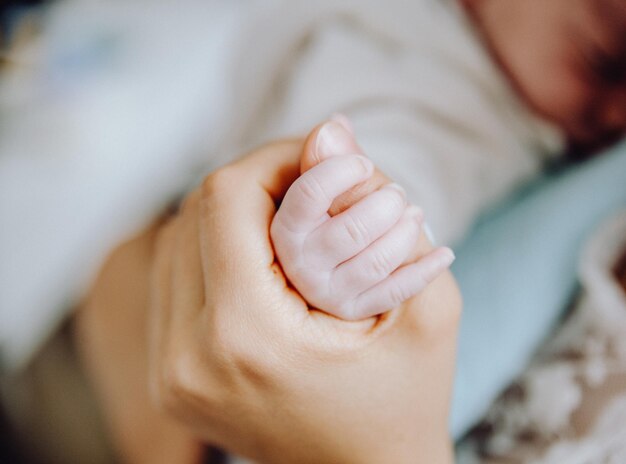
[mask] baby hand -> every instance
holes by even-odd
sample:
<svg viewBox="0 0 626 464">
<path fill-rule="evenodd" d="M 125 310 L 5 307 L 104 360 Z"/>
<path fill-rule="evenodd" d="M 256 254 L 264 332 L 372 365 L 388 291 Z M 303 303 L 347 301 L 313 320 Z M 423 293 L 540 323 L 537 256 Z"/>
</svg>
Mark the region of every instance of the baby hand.
<svg viewBox="0 0 626 464">
<path fill-rule="evenodd" d="M 307 143 L 303 152 L 302 170 L 314 165 L 297 179 L 289 189 L 272 223 L 271 236 L 277 256 L 287 277 L 310 305 L 342 319 L 357 320 L 380 314 L 397 307 L 421 291 L 450 265 L 455 256 L 448 248 L 436 248 L 412 263 L 424 216 L 419 208 L 408 204 L 404 190 L 396 184 L 381 185 L 380 179 L 373 176 L 375 169 L 372 162 L 362 155 L 346 125 L 335 121 L 327 123 L 315 132 L 315 143 Z"/>
</svg>

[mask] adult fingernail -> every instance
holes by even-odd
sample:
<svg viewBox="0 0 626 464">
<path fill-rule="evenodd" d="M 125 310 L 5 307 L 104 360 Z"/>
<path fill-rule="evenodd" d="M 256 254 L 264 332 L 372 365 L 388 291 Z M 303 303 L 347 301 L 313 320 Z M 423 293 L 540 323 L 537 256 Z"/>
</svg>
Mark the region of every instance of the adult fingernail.
<svg viewBox="0 0 626 464">
<path fill-rule="evenodd" d="M 331 121 L 324 124 L 320 130 L 317 138 L 316 149 L 320 158 L 323 159 L 330 156 L 345 155 L 354 153 L 355 149 L 354 147 L 355 143 L 352 135 L 338 122 Z"/>
</svg>

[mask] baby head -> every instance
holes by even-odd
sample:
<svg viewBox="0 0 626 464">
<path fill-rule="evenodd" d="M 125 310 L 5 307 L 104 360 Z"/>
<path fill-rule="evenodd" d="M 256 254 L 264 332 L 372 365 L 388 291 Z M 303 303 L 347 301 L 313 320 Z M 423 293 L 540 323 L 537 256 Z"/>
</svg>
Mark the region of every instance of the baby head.
<svg viewBox="0 0 626 464">
<path fill-rule="evenodd" d="M 616 142 L 626 131 L 626 0 L 462 0 L 482 33 L 488 46 L 519 93 L 535 112 L 554 123 L 567 133 L 573 153 L 588 153 Z"/>
<path fill-rule="evenodd" d="M 619 283 L 626 292 L 626 249 L 624 249 L 622 255 L 615 265 L 614 270 L 615 275 Z"/>
</svg>

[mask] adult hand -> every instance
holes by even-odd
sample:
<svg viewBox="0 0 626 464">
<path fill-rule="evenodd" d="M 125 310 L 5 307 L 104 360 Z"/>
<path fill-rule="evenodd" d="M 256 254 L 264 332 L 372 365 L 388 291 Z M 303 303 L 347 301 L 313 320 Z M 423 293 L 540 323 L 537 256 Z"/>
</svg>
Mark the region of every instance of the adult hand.
<svg viewBox="0 0 626 464">
<path fill-rule="evenodd" d="M 150 399 L 148 387 L 148 347 L 147 340 L 150 272 L 157 233 L 161 224 L 157 224 L 113 250 L 100 272 L 85 300 L 77 312 L 74 325 L 78 351 L 93 389 L 109 435 L 109 440 L 121 462 L 136 464 L 195 464 L 200 462 L 204 452 L 202 444 L 186 428 L 154 406 Z"/>
<path fill-rule="evenodd" d="M 299 172 L 300 142 L 287 142 L 270 145 L 209 176 L 201 187 L 188 197 L 179 215 L 164 228 L 157 244 L 152 286 L 151 389 L 156 403 L 181 420 L 201 439 L 243 456 L 269 463 L 452 462 L 447 426 L 450 392 L 452 383 L 457 324 L 461 305 L 457 287 L 447 272 L 416 297 L 385 315 L 357 322 L 343 321 L 311 308 L 289 285 L 275 259 L 268 231 L 278 203 Z"/>
</svg>

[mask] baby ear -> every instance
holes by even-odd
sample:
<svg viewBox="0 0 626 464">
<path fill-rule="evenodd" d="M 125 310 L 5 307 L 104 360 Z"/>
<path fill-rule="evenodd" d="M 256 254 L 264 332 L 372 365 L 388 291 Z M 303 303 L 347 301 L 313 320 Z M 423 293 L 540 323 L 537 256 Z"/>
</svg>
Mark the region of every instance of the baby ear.
<svg viewBox="0 0 626 464">
<path fill-rule="evenodd" d="M 351 123 L 345 115 L 335 115 L 328 121 L 315 127 L 305 140 L 303 151 L 300 164 L 301 174 L 332 156 L 337 156 L 355 154 L 365 155 L 355 139 Z M 376 169 L 371 178 L 353 188 L 336 199 L 329 210 L 331 216 L 341 213 L 370 193 L 391 182 L 382 172 Z"/>
</svg>

